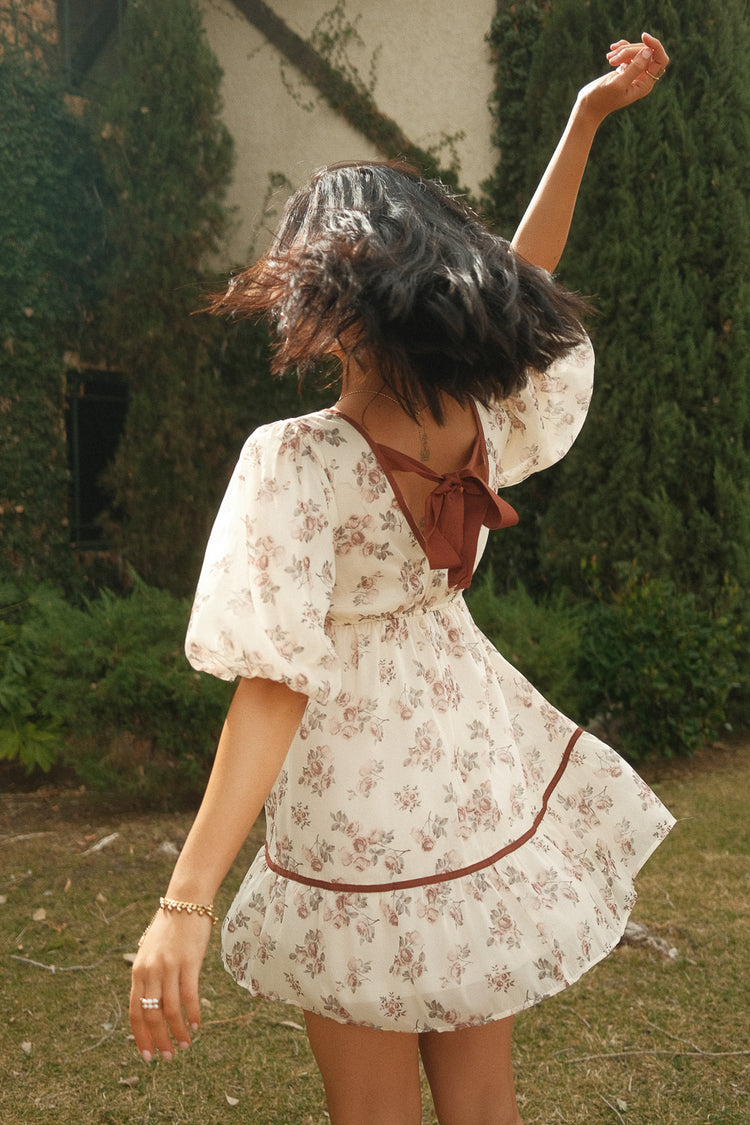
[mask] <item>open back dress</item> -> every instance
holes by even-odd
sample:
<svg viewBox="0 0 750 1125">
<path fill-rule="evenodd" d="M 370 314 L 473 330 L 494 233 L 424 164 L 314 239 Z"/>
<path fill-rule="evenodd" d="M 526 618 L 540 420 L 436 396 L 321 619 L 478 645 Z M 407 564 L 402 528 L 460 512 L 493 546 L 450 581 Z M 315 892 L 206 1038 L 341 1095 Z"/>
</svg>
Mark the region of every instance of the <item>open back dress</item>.
<svg viewBox="0 0 750 1125">
<path fill-rule="evenodd" d="M 406 509 L 397 481 L 402 472 L 431 470 L 370 439 L 361 425 L 332 409 L 263 426 L 247 440 L 210 536 L 185 646 L 191 665 L 225 679 L 260 676 L 280 681 L 309 696 L 305 714 L 266 804 L 267 836 L 223 924 L 223 962 L 238 982 L 253 993 L 348 1023 L 407 1032 L 464 1028 L 511 1015 L 568 986 L 618 944 L 634 902 L 633 877 L 674 823 L 656 796 L 617 753 L 548 703 L 476 627 L 462 596 L 485 546 L 488 528 L 514 523 L 514 511 L 494 494 L 562 458 L 583 424 L 591 393 L 593 356 L 587 343 L 530 381 L 522 393 L 489 409 L 473 404 L 478 436 L 466 468 L 436 478 L 422 522 Z"/>
</svg>

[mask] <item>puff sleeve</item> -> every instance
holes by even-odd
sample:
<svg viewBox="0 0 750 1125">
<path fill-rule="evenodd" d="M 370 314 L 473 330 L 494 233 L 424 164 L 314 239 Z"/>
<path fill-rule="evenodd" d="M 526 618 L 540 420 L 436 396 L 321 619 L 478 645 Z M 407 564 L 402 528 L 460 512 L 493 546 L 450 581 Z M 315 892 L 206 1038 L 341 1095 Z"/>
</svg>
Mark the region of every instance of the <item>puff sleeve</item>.
<svg viewBox="0 0 750 1125">
<path fill-rule="evenodd" d="M 531 371 L 527 384 L 520 393 L 494 405 L 490 411 L 486 433 L 490 464 L 494 466 L 493 488 L 500 489 L 513 485 L 560 460 L 569 450 L 581 430 L 587 415 L 593 389 L 594 355 L 590 341 L 586 338 L 584 342 L 551 365 L 542 375 Z"/>
<path fill-rule="evenodd" d="M 279 681 L 323 704 L 339 691 L 339 661 L 324 627 L 335 579 L 333 493 L 325 468 L 316 455 L 315 445 L 302 421 L 294 419 L 259 428 L 246 442 L 220 508 L 209 539 L 193 605 L 185 646 L 190 665 L 222 679 L 261 677 Z"/>
</svg>

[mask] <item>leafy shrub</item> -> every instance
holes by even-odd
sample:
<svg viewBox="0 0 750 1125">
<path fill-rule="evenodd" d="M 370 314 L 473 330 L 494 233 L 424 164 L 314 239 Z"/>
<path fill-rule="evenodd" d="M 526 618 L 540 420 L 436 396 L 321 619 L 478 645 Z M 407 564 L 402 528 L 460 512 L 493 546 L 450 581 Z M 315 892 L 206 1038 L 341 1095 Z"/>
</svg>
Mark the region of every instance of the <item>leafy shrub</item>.
<svg viewBox="0 0 750 1125">
<path fill-rule="evenodd" d="M 48 769 L 55 762 L 70 766 L 86 784 L 166 802 L 175 795 L 193 794 L 202 788 L 232 687 L 190 669 L 181 650 L 190 604 L 137 581 L 127 598 L 106 592 L 79 607 L 69 604 L 56 589 L 44 585 L 0 618 L 0 756 L 17 759 L 28 769 Z"/>
<path fill-rule="evenodd" d="M 560 593 L 536 602 L 520 582 L 509 594 L 496 593 L 492 569 L 488 568 L 483 577 L 467 597 L 467 603 L 478 626 L 506 658 L 516 667 L 557 707 L 574 718 L 579 717 L 583 701 L 577 674 L 577 664 L 582 632 L 581 611 Z"/>
<path fill-rule="evenodd" d="M 0 678 L 0 760 L 18 761 L 30 773 L 36 768 L 47 772 L 55 762 L 59 738 L 52 722 L 40 726 L 34 720 L 34 708 L 25 684 L 25 667 L 19 649 L 19 642 L 22 630 L 17 620 L 21 596 L 16 587 L 6 586 L 2 589 L 3 614 L 0 618 L 0 667 L 2 671 Z"/>
<path fill-rule="evenodd" d="M 596 731 L 634 763 L 650 757 L 688 756 L 726 729 L 732 694 L 741 690 L 739 660 L 742 649 L 739 590 L 725 585 L 722 604 L 711 610 L 702 605 L 693 594 L 682 592 L 668 579 L 640 575 L 630 566 L 623 574 L 618 592 L 603 591 L 595 572 L 588 571 L 590 600 L 571 604 L 563 593 L 536 601 L 520 583 L 512 593 L 497 595 L 490 569 L 467 598 L 474 619 L 495 645 L 557 708 Z"/>
<path fill-rule="evenodd" d="M 701 606 L 694 594 L 680 591 L 670 579 L 641 576 L 631 568 L 619 590 L 606 599 L 591 603 L 586 612 L 586 626 L 579 659 L 579 677 L 585 690 L 584 712 L 597 716 L 605 736 L 635 762 L 651 755 L 666 757 L 688 755 L 717 736 L 725 726 L 729 696 L 738 685 L 741 634 L 738 589 L 725 588 L 722 605 L 713 611 Z"/>
</svg>

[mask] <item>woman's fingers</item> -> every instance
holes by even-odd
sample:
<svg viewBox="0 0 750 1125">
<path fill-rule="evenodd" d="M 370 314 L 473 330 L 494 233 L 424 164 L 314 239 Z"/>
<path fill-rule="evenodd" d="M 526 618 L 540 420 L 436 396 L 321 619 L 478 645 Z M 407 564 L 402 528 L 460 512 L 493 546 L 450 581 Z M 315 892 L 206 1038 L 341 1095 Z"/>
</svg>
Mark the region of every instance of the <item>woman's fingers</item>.
<svg viewBox="0 0 750 1125">
<path fill-rule="evenodd" d="M 622 98 L 622 105 L 645 97 L 650 93 L 663 74 L 669 62 L 669 58 L 660 41 L 645 32 L 640 43 L 631 43 L 624 40 L 614 44 L 607 57 L 615 72 L 602 82 L 614 81 L 612 88 L 614 96 Z M 601 89 L 607 89 L 604 83 Z"/>
<path fill-rule="evenodd" d="M 150 994 L 146 991 L 145 985 L 139 985 L 134 978 L 131 988 L 129 1008 L 129 1019 L 137 1047 L 146 1062 L 151 1061 L 154 1054 L 154 1043 L 152 1035 L 152 1029 L 146 1019 L 146 1012 L 153 1007 L 157 1011 L 161 1004 L 161 995 L 156 993 Z M 142 1004 L 145 999 L 146 1005 Z"/>
<path fill-rule="evenodd" d="M 620 64 L 620 72 L 626 87 L 641 85 L 645 81 L 654 60 L 653 48 L 641 46 L 631 59 Z"/>
<path fill-rule="evenodd" d="M 190 1045 L 190 1034 L 183 1013 L 183 999 L 179 980 L 175 978 L 171 981 L 169 986 L 165 988 L 162 1004 L 165 1028 L 168 1027 L 167 1042 L 171 1044 L 169 1037 L 169 1032 L 181 1049 L 186 1050 Z"/>
<path fill-rule="evenodd" d="M 159 1051 L 163 1058 L 169 1061 L 174 1057 L 174 1046 L 168 1029 L 163 1006 L 165 1002 L 163 1000 L 157 1008 L 144 1009 L 143 1020 L 148 1032 L 152 1048 L 150 1052 L 153 1056 L 153 1048 Z"/>
<path fill-rule="evenodd" d="M 190 1033 L 184 1017 L 179 982 L 176 978 L 159 980 L 134 981 L 130 1005 L 130 1021 L 137 1047 L 146 1061 L 151 1061 L 157 1049 L 165 1059 L 171 1059 L 174 1054 L 173 1038 L 183 1050 L 190 1046 Z"/>
<path fill-rule="evenodd" d="M 640 44 L 632 44 L 625 40 L 620 40 L 611 45 L 610 49 L 607 53 L 607 58 L 613 66 L 619 65 L 620 56 L 623 51 L 633 51 L 640 48 Z"/>
<path fill-rule="evenodd" d="M 580 102 L 601 121 L 611 113 L 649 95 L 661 77 L 669 62 L 669 58 L 658 38 L 644 32 L 641 42 L 615 41 L 607 55 L 612 71 L 588 84 L 579 93 Z"/>
<path fill-rule="evenodd" d="M 642 38 L 644 44 L 652 49 L 654 53 L 654 63 L 658 65 L 663 70 L 669 63 L 669 57 L 660 40 L 644 31 Z"/>
<path fill-rule="evenodd" d="M 607 54 L 607 59 L 611 66 L 623 72 L 631 64 L 637 60 L 646 61 L 646 65 L 642 68 L 649 76 L 658 80 L 661 76 L 669 62 L 669 57 L 660 41 L 650 33 L 644 32 L 642 36 L 642 41 L 638 43 L 632 43 L 625 40 L 620 40 L 613 44 Z M 651 55 L 647 56 L 644 51 L 651 51 Z"/>
<path fill-rule="evenodd" d="M 199 976 L 197 972 L 193 974 L 185 974 L 181 984 L 181 995 L 183 1008 L 186 1019 L 192 1031 L 197 1030 L 200 1024 L 201 1016 L 199 993 Z"/>
</svg>

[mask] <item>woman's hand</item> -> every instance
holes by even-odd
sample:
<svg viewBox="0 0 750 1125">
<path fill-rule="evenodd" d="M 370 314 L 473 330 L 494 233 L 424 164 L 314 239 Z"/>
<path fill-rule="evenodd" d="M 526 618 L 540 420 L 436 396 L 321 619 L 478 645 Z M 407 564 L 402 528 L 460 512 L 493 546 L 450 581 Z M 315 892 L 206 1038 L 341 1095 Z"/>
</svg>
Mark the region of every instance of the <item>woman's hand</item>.
<svg viewBox="0 0 750 1125">
<path fill-rule="evenodd" d="M 133 966 L 129 1011 L 130 1022 L 138 1049 L 146 1062 L 151 1062 L 157 1049 L 166 1060 L 173 1058 L 174 1048 L 170 1034 L 182 1049 L 187 1049 L 191 1042 L 190 1030 L 197 1030 L 200 1023 L 200 1006 L 198 986 L 200 970 L 207 949 L 212 924 L 209 917 L 186 913 L 160 910 L 144 938 Z M 159 1002 L 143 1007 L 141 999 Z"/>
<path fill-rule="evenodd" d="M 622 39 L 612 45 L 606 57 L 613 70 L 588 84 L 579 92 L 577 104 L 595 117 L 598 123 L 611 113 L 649 95 L 660 79 L 669 63 L 669 57 L 660 41 L 648 33 L 643 33 L 641 42 L 632 43 Z"/>
</svg>

